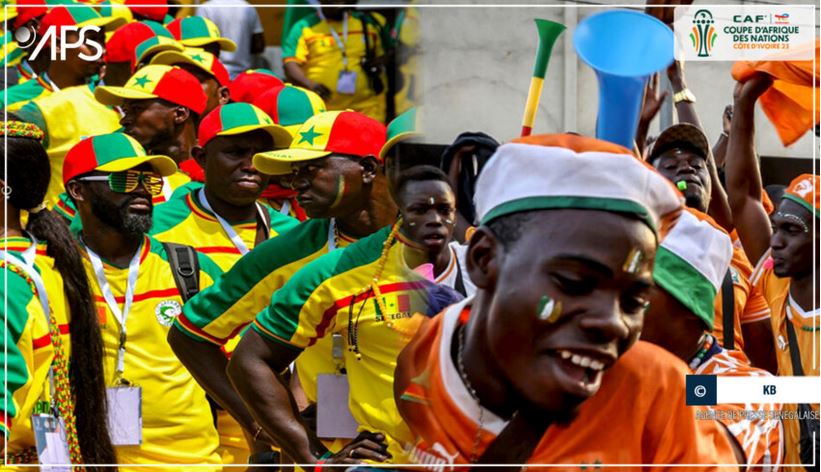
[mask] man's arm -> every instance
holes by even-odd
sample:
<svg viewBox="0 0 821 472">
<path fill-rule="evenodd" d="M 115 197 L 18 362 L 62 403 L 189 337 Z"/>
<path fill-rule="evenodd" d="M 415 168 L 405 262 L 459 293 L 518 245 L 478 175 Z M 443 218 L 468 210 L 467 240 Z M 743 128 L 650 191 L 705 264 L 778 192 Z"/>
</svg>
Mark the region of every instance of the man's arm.
<svg viewBox="0 0 821 472">
<path fill-rule="evenodd" d="M 233 388 L 225 371 L 228 361 L 225 355 L 217 345 L 195 340 L 182 332 L 177 326 L 172 326 L 168 335 L 168 341 L 175 354 L 209 396 L 237 420 L 240 424 L 253 438 L 259 427 L 237 393 Z M 257 436 L 253 444 L 248 441 L 254 452 L 270 450 L 271 440 L 264 432 Z"/>
<path fill-rule="evenodd" d="M 294 361 L 301 351 L 296 348 L 280 343 L 269 342 L 252 329 L 246 332 L 227 365 L 227 375 L 241 397 L 251 409 L 252 413 L 262 427 L 295 462 L 305 464 L 315 463 L 326 451 L 319 440 L 302 422 L 288 387 L 278 373 L 286 369 L 290 363 Z"/>
<path fill-rule="evenodd" d="M 294 61 L 286 61 L 283 66 L 287 79 L 294 84 L 313 91 L 319 95 L 323 100 L 328 99 L 331 95 L 331 91 L 323 85 L 308 78 L 305 74 L 300 64 Z"/>
<path fill-rule="evenodd" d="M 745 82 L 736 85 L 736 94 L 730 136 L 727 148 L 725 170 L 729 204 L 732 211 L 733 222 L 747 256 L 752 263 L 756 264 L 768 249 L 772 232 L 769 219 L 762 203 L 762 180 L 754 146 L 754 107 L 758 97 L 766 91 L 772 83 L 772 78 L 765 74 L 758 73 Z"/>
<path fill-rule="evenodd" d="M 711 155 L 706 157 L 711 183 L 711 196 L 708 206 L 708 214 L 721 226 L 729 232 L 733 230 L 732 215 L 725 190 L 719 180 L 715 156 Z M 704 131 L 699 119 L 694 103 L 687 100 L 682 100 L 675 104 L 676 112 L 680 123 L 689 123 Z M 687 89 L 683 62 L 674 61 L 667 71 L 674 95 Z"/>
</svg>

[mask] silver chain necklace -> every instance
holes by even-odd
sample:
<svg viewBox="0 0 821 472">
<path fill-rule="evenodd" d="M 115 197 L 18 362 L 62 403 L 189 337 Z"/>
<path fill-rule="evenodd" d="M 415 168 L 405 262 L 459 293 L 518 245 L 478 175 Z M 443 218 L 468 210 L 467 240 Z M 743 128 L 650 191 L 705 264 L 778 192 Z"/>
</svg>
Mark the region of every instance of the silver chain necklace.
<svg viewBox="0 0 821 472">
<path fill-rule="evenodd" d="M 470 463 L 475 463 L 478 458 L 477 455 L 481 440 L 481 432 L 483 428 L 484 412 L 484 408 L 481 406 L 477 392 L 473 387 L 467 377 L 463 361 L 463 353 L 465 342 L 465 337 L 466 325 L 460 325 L 458 328 L 457 370 L 462 381 L 469 393 L 476 402 L 479 409 L 478 428 L 474 440 L 473 448 L 470 457 Z"/>
</svg>

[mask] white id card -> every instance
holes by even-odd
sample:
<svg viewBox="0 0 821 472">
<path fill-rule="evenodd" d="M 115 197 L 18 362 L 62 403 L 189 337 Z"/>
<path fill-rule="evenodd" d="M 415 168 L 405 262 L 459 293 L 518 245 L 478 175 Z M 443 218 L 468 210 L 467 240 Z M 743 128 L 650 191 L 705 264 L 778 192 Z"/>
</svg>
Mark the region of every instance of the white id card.
<svg viewBox="0 0 821 472">
<path fill-rule="evenodd" d="M 348 406 L 349 396 L 349 385 L 346 375 L 325 374 L 317 377 L 317 435 L 321 438 L 355 438 L 357 434 L 358 424 L 352 416 Z"/>
<path fill-rule="evenodd" d="M 41 464 L 40 470 L 54 472 L 69 472 L 72 470 L 64 422 L 62 418 L 58 418 L 50 414 L 36 414 L 31 417 L 39 463 Z"/>
<path fill-rule="evenodd" d="M 141 387 L 110 387 L 106 389 L 108 402 L 108 425 L 113 446 L 131 446 L 140 445 L 142 441 Z"/>
<path fill-rule="evenodd" d="M 337 93 L 351 95 L 355 94 L 357 73 L 353 71 L 342 70 L 340 73 L 337 84 Z"/>
</svg>

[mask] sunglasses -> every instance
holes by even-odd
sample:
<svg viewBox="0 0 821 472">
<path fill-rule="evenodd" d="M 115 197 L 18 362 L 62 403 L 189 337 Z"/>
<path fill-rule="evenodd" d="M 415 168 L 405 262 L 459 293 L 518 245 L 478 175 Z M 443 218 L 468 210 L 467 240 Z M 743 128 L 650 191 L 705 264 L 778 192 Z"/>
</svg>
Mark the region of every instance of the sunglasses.
<svg viewBox="0 0 821 472">
<path fill-rule="evenodd" d="M 119 193 L 129 193 L 134 191 L 141 182 L 150 195 L 156 196 L 162 193 L 163 183 L 163 177 L 154 172 L 146 171 L 127 170 L 122 172 L 115 172 L 111 173 L 106 176 L 91 176 L 78 178 L 77 181 L 106 181 L 112 191 Z"/>
</svg>

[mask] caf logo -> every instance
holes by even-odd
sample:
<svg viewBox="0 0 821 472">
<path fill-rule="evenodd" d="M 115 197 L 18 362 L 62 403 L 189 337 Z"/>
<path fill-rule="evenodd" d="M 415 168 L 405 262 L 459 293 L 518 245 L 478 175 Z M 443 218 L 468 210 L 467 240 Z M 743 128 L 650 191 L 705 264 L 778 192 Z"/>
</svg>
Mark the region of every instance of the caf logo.
<svg viewBox="0 0 821 472">
<path fill-rule="evenodd" d="M 169 327 L 173 324 L 174 319 L 181 314 L 181 306 L 176 300 L 164 300 L 156 305 L 155 312 L 156 317 L 159 323 L 164 326 Z"/>
</svg>

